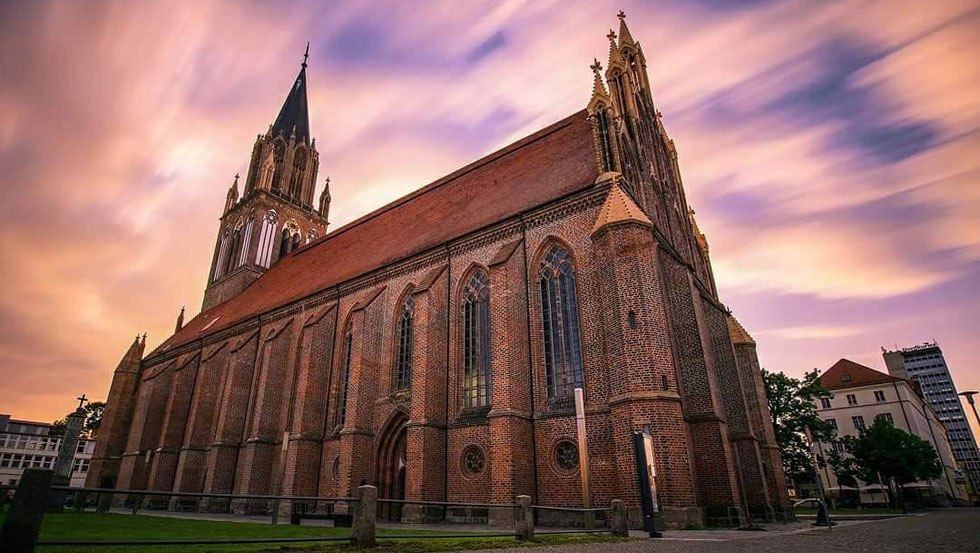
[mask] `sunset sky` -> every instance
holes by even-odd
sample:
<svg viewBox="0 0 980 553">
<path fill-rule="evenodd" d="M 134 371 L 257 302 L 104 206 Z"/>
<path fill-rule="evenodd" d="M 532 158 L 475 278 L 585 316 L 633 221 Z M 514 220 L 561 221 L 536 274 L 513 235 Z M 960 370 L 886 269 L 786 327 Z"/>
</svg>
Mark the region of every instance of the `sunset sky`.
<svg viewBox="0 0 980 553">
<path fill-rule="evenodd" d="M 236 172 L 245 173 L 255 135 L 266 131 L 295 77 L 308 39 L 311 125 L 320 153 L 319 187 L 330 176 L 332 229 L 585 106 L 592 89 L 592 57 L 606 63 L 608 29 L 617 25 L 616 11 L 625 9 L 633 36 L 643 44 L 657 105 L 678 147 L 687 196 L 708 239 L 722 299 L 756 338 L 764 367 L 796 375 L 847 358 L 883 370 L 880 347 L 908 346 L 935 338 L 943 349 L 960 391 L 980 386 L 980 1 L 693 1 L 317 2 L 0 2 L 0 267 L 0 411 L 18 418 L 50 420 L 64 416 L 80 393 L 103 400 L 115 365 L 137 333 L 147 332 L 151 348 L 171 334 L 181 304 L 198 313 L 224 196 Z"/>
</svg>

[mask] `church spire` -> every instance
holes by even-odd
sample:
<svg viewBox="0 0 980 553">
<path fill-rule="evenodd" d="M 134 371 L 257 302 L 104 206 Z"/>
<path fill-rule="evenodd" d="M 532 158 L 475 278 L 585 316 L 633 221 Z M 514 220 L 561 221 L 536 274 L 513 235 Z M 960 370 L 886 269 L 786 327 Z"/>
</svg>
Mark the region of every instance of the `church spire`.
<svg viewBox="0 0 980 553">
<path fill-rule="evenodd" d="M 617 15 L 620 21 L 619 34 L 619 46 L 621 49 L 624 45 L 629 46 L 633 46 L 637 45 L 631 34 L 625 21 L 626 15 L 624 11 L 620 10 Z"/>
<path fill-rule="evenodd" d="M 330 178 L 326 177 L 323 190 L 321 193 L 319 200 L 319 212 L 321 217 L 329 223 L 328 216 L 331 199 L 331 195 L 329 190 L 330 186 Z"/>
<path fill-rule="evenodd" d="M 239 174 L 236 173 L 233 184 L 229 189 L 226 196 L 226 203 L 224 213 L 226 213 L 232 209 L 236 204 L 239 197 L 238 186 Z"/>
<path fill-rule="evenodd" d="M 288 140 L 295 133 L 296 141 L 310 146 L 309 117 L 308 113 L 306 75 L 307 61 L 309 54 L 309 43 L 306 49 L 300 71 L 277 117 L 270 130 L 271 137 L 281 136 Z"/>
<path fill-rule="evenodd" d="M 615 69 L 625 72 L 626 68 L 626 62 L 616 42 L 617 35 L 614 31 L 610 30 L 607 36 L 610 43 L 609 57 L 607 65 L 607 70 L 606 74 L 607 80 L 612 75 Z"/>
</svg>

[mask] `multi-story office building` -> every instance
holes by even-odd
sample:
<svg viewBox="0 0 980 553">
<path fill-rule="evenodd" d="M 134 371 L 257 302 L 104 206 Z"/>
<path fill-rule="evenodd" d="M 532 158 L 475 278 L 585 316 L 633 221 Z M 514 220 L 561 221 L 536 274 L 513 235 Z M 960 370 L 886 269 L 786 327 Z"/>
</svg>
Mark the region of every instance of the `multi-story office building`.
<svg viewBox="0 0 980 553">
<path fill-rule="evenodd" d="M 35 468 L 54 469 L 62 438 L 50 435 L 51 424 L 46 423 L 11 419 L 8 414 L 0 414 L 0 484 L 9 485 L 17 484 L 25 468 Z M 96 441 L 83 438 L 79 441 L 72 465 L 70 485 L 80 487 L 84 485 Z"/>
<path fill-rule="evenodd" d="M 917 381 L 922 389 L 923 395 L 947 430 L 951 447 L 955 458 L 961 469 L 969 475 L 974 493 L 980 492 L 980 453 L 947 365 L 940 347 L 935 342 L 927 343 L 890 352 L 882 348 L 884 359 L 889 373 L 894 376 Z"/>
<path fill-rule="evenodd" d="M 897 428 L 918 436 L 934 447 L 943 466 L 943 474 L 937 478 L 908 484 L 905 488 L 919 491 L 922 497 L 931 497 L 941 503 L 943 499 L 959 502 L 967 500 L 965 484 L 957 474 L 957 467 L 947 437 L 947 433 L 934 412 L 921 396 L 915 383 L 877 371 L 846 359 L 841 359 L 821 375 L 820 382 L 834 396 L 817 400 L 817 410 L 820 417 L 831 424 L 837 430 L 838 436 L 858 436 L 861 430 L 880 418 L 889 421 Z M 861 503 L 881 503 L 885 501 L 884 492 L 888 482 L 859 482 L 854 491 L 860 492 Z M 842 487 L 830 467 L 822 467 L 819 472 L 825 487 L 835 496 L 847 495 L 840 492 L 856 487 Z M 814 444 L 817 454 L 825 456 L 832 450 L 840 450 L 840 442 Z"/>
</svg>

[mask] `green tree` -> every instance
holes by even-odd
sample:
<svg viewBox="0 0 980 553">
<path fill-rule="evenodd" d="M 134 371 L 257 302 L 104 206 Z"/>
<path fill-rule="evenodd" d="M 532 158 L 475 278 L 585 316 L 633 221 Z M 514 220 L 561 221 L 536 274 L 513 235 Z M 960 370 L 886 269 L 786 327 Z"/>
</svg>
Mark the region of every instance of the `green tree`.
<svg viewBox="0 0 980 553">
<path fill-rule="evenodd" d="M 850 453 L 850 442 L 854 439 L 846 436 L 837 442 L 842 447 L 833 449 L 818 458 L 821 468 L 827 468 L 834 473 L 839 486 L 855 488 L 859 487 L 858 479 L 862 473 L 859 465 Z M 859 492 L 852 494 L 842 488 L 840 491 L 842 499 L 846 500 Z M 856 503 L 860 503 L 858 496 Z"/>
<path fill-rule="evenodd" d="M 878 417 L 871 426 L 861 430 L 859 437 L 847 441 L 847 447 L 859 469 L 858 477 L 867 482 L 878 481 L 879 476 L 886 481 L 892 478 L 900 489 L 906 484 L 919 480 L 928 480 L 942 476 L 942 464 L 934 448 L 930 443 L 915 435 L 894 427 L 892 423 Z"/>
<path fill-rule="evenodd" d="M 802 379 L 795 379 L 781 372 L 770 372 L 763 369 L 763 378 L 777 443 L 780 448 L 785 472 L 791 479 L 812 474 L 813 470 L 809 446 L 805 433 L 809 429 L 813 439 L 828 443 L 832 441 L 835 435 L 835 429 L 817 415 L 816 406 L 817 398 L 832 396 L 820 383 L 818 370 L 814 370 L 805 374 Z"/>
<path fill-rule="evenodd" d="M 104 402 L 92 402 L 87 404 L 82 408 L 85 416 L 82 432 L 82 436 L 92 438 L 97 434 L 106 406 Z M 53 422 L 49 431 L 49 435 L 54 436 L 63 436 L 66 429 L 66 419 L 62 418 Z"/>
</svg>

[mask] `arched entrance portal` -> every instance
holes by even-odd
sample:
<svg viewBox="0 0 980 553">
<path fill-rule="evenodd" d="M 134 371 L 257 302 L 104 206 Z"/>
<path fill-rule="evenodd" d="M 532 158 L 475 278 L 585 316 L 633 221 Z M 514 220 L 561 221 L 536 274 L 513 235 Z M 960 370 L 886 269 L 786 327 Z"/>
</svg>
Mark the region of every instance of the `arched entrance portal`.
<svg viewBox="0 0 980 553">
<path fill-rule="evenodd" d="M 386 427 L 379 445 L 376 481 L 378 482 L 378 490 L 380 498 L 393 499 L 405 499 L 406 447 L 406 425 L 408 418 L 404 413 L 399 411 L 394 414 Z M 380 515 L 384 520 L 395 521 L 401 521 L 402 504 L 381 503 Z"/>
</svg>

